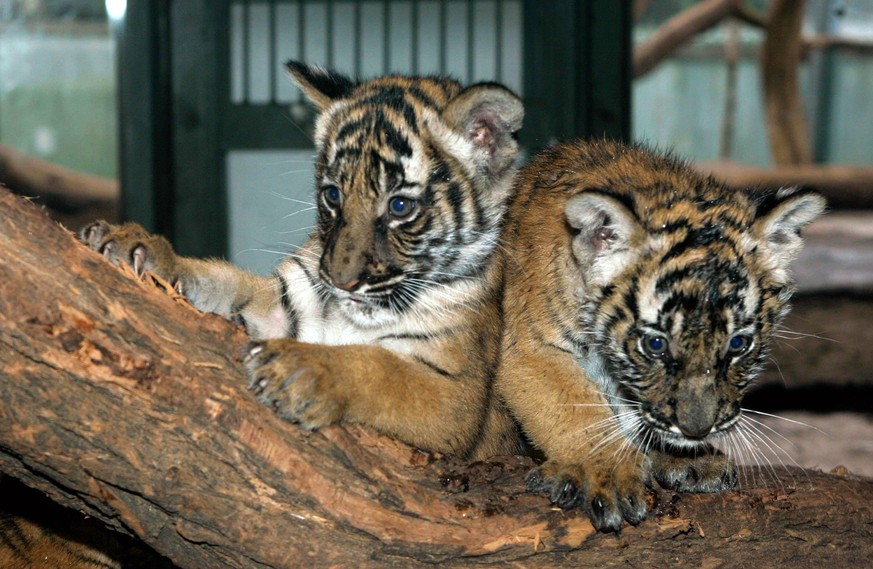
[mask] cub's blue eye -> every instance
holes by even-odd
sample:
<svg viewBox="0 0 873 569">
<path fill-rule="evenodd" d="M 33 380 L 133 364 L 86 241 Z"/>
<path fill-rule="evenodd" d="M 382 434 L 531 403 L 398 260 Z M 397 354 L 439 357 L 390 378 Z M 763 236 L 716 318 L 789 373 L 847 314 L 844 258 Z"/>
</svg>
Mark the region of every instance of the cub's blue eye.
<svg viewBox="0 0 873 569">
<path fill-rule="evenodd" d="M 659 357 L 667 352 L 668 342 L 664 336 L 658 335 L 646 335 L 642 341 L 642 345 L 645 352 L 652 356 Z"/>
<path fill-rule="evenodd" d="M 341 197 L 341 193 L 340 189 L 336 186 L 330 186 L 323 187 L 322 193 L 325 200 L 329 205 L 336 206 L 340 205 Z"/>
<path fill-rule="evenodd" d="M 728 347 L 729 353 L 736 355 L 744 353 L 748 350 L 751 344 L 751 341 L 749 337 L 744 335 L 736 335 L 729 340 Z"/>
<path fill-rule="evenodd" d="M 391 215 L 398 218 L 408 217 L 415 210 L 416 204 L 416 200 L 405 197 L 397 196 L 391 198 L 388 203 L 388 210 Z"/>
</svg>

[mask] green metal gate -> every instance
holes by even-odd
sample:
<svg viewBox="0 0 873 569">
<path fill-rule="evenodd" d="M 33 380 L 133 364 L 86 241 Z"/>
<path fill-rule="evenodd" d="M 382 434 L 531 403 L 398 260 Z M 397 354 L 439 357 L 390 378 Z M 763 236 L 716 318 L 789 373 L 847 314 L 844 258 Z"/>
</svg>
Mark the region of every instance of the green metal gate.
<svg viewBox="0 0 873 569">
<path fill-rule="evenodd" d="M 224 159 L 230 151 L 311 147 L 307 131 L 312 116 L 281 73 L 281 62 L 293 56 L 365 77 L 390 71 L 461 74 L 460 80 L 492 79 L 505 82 L 521 91 L 527 110 L 521 141 L 530 152 L 554 141 L 580 136 L 628 138 L 630 129 L 630 0 L 296 0 L 131 0 L 118 31 L 123 215 L 169 237 L 182 255 L 226 256 L 228 239 L 227 178 Z"/>
</svg>

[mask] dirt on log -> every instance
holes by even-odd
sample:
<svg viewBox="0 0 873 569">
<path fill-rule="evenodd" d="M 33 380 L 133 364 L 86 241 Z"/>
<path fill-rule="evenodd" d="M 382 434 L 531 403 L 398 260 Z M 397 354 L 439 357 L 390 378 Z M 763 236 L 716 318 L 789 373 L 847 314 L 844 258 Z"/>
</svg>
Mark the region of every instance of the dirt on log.
<svg viewBox="0 0 873 569">
<path fill-rule="evenodd" d="M 522 567 L 550 567 L 562 564 L 605 567 L 738 566 L 847 566 L 873 558 L 873 482 L 852 476 L 783 470 L 746 478 L 745 488 L 722 495 L 682 495 L 652 490 L 650 519 L 617 535 L 597 535 L 582 514 L 551 509 L 545 498 L 524 493 L 523 479 L 533 462 L 510 456 L 471 464 L 424 453 L 363 429 L 343 425 L 308 434 L 276 418 L 247 393 L 240 358 L 246 338 L 240 329 L 218 317 L 199 313 L 152 282 L 141 282 L 78 244 L 71 234 L 48 220 L 35 206 L 0 189 L 0 469 L 57 502 L 100 519 L 110 527 L 141 540 L 182 568 L 337 566 L 354 567 L 501 564 Z"/>
</svg>

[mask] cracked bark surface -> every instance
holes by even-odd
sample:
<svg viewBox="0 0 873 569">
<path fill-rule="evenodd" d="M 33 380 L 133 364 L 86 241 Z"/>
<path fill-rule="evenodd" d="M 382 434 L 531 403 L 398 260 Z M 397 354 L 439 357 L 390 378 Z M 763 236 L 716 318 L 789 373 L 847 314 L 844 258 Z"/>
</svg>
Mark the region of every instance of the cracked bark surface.
<svg viewBox="0 0 873 569">
<path fill-rule="evenodd" d="M 527 458 L 506 457 L 470 464 L 422 452 L 360 428 L 343 425 L 308 434 L 274 417 L 248 394 L 240 361 L 246 337 L 238 327 L 218 317 L 200 313 L 153 282 L 141 282 L 85 248 L 31 204 L 0 189 L 0 470 L 61 504 L 93 516 L 115 530 L 135 537 L 183 568 L 336 566 L 357 567 L 499 564 L 522 567 L 551 567 L 560 564 L 607 567 L 768 566 L 816 567 L 825 562 L 846 566 L 873 558 L 873 482 L 853 476 L 777 469 L 775 473 L 758 472 L 741 490 L 721 495 L 681 495 L 653 490 L 650 519 L 617 535 L 597 535 L 582 514 L 551 509 L 545 498 L 525 493 L 522 480 L 533 463 Z"/>
</svg>

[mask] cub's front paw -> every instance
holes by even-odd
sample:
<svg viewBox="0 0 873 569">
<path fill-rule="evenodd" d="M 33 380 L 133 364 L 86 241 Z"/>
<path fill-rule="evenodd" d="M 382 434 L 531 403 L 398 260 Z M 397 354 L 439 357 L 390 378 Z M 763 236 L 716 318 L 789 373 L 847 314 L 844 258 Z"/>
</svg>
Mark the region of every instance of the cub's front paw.
<svg viewBox="0 0 873 569">
<path fill-rule="evenodd" d="M 635 464 L 600 465 L 593 463 L 589 465 L 562 464 L 549 460 L 527 476 L 528 491 L 547 494 L 551 502 L 564 509 L 579 507 L 586 512 L 597 531 L 614 532 L 619 530 L 623 520 L 635 526 L 645 519 L 647 510 L 645 477 L 641 468 Z"/>
<path fill-rule="evenodd" d="M 100 253 L 117 265 L 124 263 L 132 267 L 138 276 L 145 271 L 150 271 L 168 280 L 172 280 L 174 276 L 176 255 L 168 241 L 162 237 L 148 233 L 143 227 L 134 223 L 128 223 L 121 225 L 112 225 L 102 220 L 86 225 L 78 234 L 79 239 L 90 248 Z"/>
<path fill-rule="evenodd" d="M 245 364 L 250 381 L 249 387 L 260 402 L 274 409 L 278 416 L 310 430 L 336 423 L 342 419 L 345 403 L 339 388 L 339 378 L 331 371 L 325 348 L 288 339 L 280 339 L 249 343 Z"/>
<path fill-rule="evenodd" d="M 732 461 L 722 453 L 714 449 L 707 449 L 696 456 L 684 455 L 674 455 L 659 451 L 652 451 L 649 455 L 651 459 L 653 477 L 662 487 L 680 492 L 697 493 L 713 493 L 726 491 L 735 487 L 738 478 L 736 468 Z"/>
</svg>

